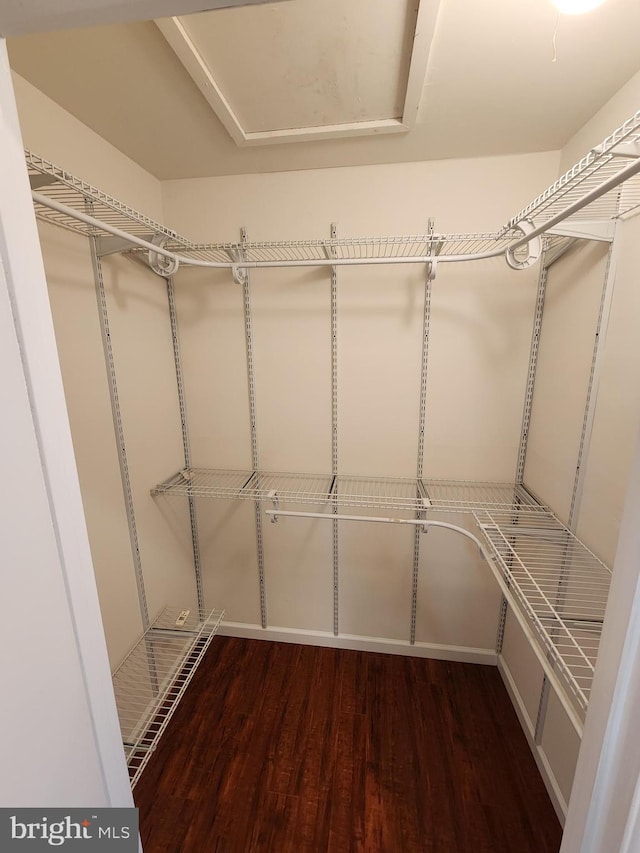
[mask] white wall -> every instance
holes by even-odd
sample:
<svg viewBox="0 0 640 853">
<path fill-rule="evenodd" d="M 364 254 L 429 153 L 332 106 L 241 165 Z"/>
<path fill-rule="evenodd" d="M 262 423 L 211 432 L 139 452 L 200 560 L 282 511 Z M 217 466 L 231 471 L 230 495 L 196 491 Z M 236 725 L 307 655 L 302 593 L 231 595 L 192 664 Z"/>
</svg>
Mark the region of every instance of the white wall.
<svg viewBox="0 0 640 853">
<path fill-rule="evenodd" d="M 435 217 L 436 231 L 496 230 L 509 216 L 555 177 L 556 154 L 468 161 L 449 161 L 169 182 L 162 186 L 166 217 L 171 226 L 197 240 L 236 240 L 243 224 L 252 240 L 329 237 L 330 222 L 337 222 L 339 236 L 425 233 L 428 217 Z M 514 273 L 498 260 L 468 265 L 441 265 L 433 285 L 424 464 L 425 478 L 512 480 L 515 473 L 537 272 Z M 340 268 L 338 274 L 339 471 L 346 474 L 415 477 L 417 463 L 424 272 L 420 267 Z M 252 270 L 251 282 L 258 444 L 262 469 L 278 471 L 331 472 L 331 396 L 330 281 L 329 270 Z M 241 288 L 227 274 L 183 269 L 175 277 L 193 456 L 195 466 L 251 468 Z M 409 530 L 343 523 L 340 527 L 340 631 L 346 634 L 406 642 L 409 638 L 413 536 Z M 499 596 L 490 574 L 469 545 L 434 530 L 422 539 L 416 640 L 429 646 L 490 650 L 494 645 Z M 332 557 L 330 528 L 321 522 L 282 519 L 278 525 L 265 524 L 264 543 L 268 626 L 332 632 Z M 207 599 L 210 604 L 226 607 L 230 621 L 259 621 L 253 507 L 201 501 L 198 508 Z"/>
<path fill-rule="evenodd" d="M 150 487 L 184 464 L 165 282 L 130 259 L 111 255 L 102 260 L 122 416 L 149 611 L 152 617 L 165 605 L 193 607 L 195 599 L 190 530 L 185 506 L 158 507 L 149 496 Z M 142 631 L 131 548 L 117 456 L 88 239 L 41 223 L 40 236 L 88 529 L 111 665 L 116 666 Z M 163 222 L 160 183 L 21 78 L 14 76 L 25 146 L 146 214 Z"/>
<path fill-rule="evenodd" d="M 564 523 L 568 523 L 591 370 L 598 318 L 607 265 L 608 244 L 583 241 L 549 268 L 539 349 L 524 477 L 525 484 L 545 503 L 552 507 Z"/>
<path fill-rule="evenodd" d="M 42 265 L 4 42 L 0 42 L 0 183 L 4 189 L 0 201 L 0 358 L 4 488 L 0 503 L 0 534 L 3 550 L 3 570 L 0 574 L 0 597 L 3 603 L 1 668 L 3 681 L 0 794 L 2 806 L 130 806 L 132 801 L 118 727 L 84 522 Z"/>
<path fill-rule="evenodd" d="M 597 145 L 613 131 L 636 113 L 640 107 L 640 72 L 638 72 L 566 143 L 561 152 L 559 174 L 562 174 L 588 153 L 593 146 Z"/>
<path fill-rule="evenodd" d="M 162 222 L 163 216 L 160 182 L 89 128 L 17 74 L 12 72 L 13 84 L 17 103 L 23 142 L 25 147 L 149 216 Z"/>
</svg>

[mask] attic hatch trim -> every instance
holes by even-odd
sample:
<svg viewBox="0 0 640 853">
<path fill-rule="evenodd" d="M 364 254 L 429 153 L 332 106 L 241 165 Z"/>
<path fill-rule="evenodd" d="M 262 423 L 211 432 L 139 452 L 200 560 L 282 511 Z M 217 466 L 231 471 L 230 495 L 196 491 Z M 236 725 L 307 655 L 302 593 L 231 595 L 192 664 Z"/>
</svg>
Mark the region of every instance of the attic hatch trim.
<svg viewBox="0 0 640 853">
<path fill-rule="evenodd" d="M 374 135 L 409 132 L 416 123 L 422 93 L 425 85 L 427 68 L 441 0 L 420 0 L 412 43 L 409 69 L 401 119 L 393 118 L 326 125 L 257 131 L 245 130 L 228 97 L 224 94 L 206 60 L 193 41 L 181 19 L 176 17 L 155 20 L 155 24 L 233 140 L 239 147 Z"/>
</svg>

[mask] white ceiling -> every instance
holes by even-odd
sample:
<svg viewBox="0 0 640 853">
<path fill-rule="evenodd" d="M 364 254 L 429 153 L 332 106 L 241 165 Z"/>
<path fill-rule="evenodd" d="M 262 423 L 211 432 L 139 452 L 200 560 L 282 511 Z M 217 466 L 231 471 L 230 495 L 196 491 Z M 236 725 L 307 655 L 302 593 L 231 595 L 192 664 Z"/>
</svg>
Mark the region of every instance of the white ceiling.
<svg viewBox="0 0 640 853">
<path fill-rule="evenodd" d="M 548 0 L 358 0 L 294 0 L 284 3 L 225 9 L 155 23 L 147 21 L 9 39 L 10 60 L 15 70 L 141 165 L 162 179 L 345 165 L 504 154 L 559 149 L 639 68 L 640 3 L 635 0 L 611 0 L 585 16 L 558 16 Z M 553 62 L 553 39 L 556 26 L 557 61 Z"/>
<path fill-rule="evenodd" d="M 268 2 L 265 0 L 124 0 L 72 0 L 2 0 L 0 7 L 0 36 L 5 37 L 29 33 L 51 31 L 76 27 L 141 20 L 164 15 L 188 14 L 204 10 L 254 3 Z"/>
</svg>

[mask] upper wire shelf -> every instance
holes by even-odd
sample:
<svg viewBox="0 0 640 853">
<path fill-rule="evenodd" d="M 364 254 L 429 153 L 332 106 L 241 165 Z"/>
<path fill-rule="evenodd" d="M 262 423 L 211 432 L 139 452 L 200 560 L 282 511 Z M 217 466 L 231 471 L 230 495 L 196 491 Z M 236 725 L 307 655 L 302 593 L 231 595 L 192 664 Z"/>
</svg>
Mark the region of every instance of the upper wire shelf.
<svg viewBox="0 0 640 853">
<path fill-rule="evenodd" d="M 302 261 L 355 260 L 418 258 L 474 255 L 492 251 L 505 251 L 520 232 L 488 232 L 467 234 L 436 234 L 351 238 L 329 238 L 325 240 L 258 242 L 248 242 L 241 245 L 230 243 L 193 245 L 184 251 L 188 256 L 202 261 L 227 262 L 241 258 L 248 263 L 269 263 Z M 170 241 L 166 248 L 180 249 L 178 245 Z"/>
<path fill-rule="evenodd" d="M 517 512 L 500 510 L 481 510 L 473 512 L 481 533 L 495 558 L 492 569 L 498 580 L 503 581 L 514 603 L 528 620 L 552 670 L 558 675 L 568 695 L 583 713 L 587 709 L 604 618 L 612 572 L 550 512 L 531 512 L 523 506 Z"/>
<path fill-rule="evenodd" d="M 283 266 L 299 264 L 314 264 L 411 261 L 433 263 L 437 260 L 464 260 L 505 254 L 509 265 L 522 269 L 534 262 L 540 254 L 538 250 L 515 257 L 509 253 L 525 244 L 533 246 L 534 235 L 526 236 L 532 223 L 537 235 L 561 221 L 603 220 L 626 215 L 640 206 L 640 110 L 498 231 L 467 234 L 428 234 L 391 237 L 365 237 L 241 243 L 196 243 L 135 210 L 34 153 L 25 151 L 33 189 L 38 197 L 34 198 L 36 215 L 41 219 L 87 236 L 108 237 L 113 228 L 147 242 L 163 243 L 162 251 L 180 255 L 176 263 L 230 267 L 236 277 L 243 264 Z M 116 251 L 141 251 L 140 245 L 127 248 L 126 242 Z M 49 203 L 58 204 L 57 210 L 49 207 Z M 78 219 L 77 214 L 85 216 L 85 222 Z M 545 234 L 546 245 L 552 237 Z"/>
<path fill-rule="evenodd" d="M 504 233 L 516 228 L 520 222 L 527 220 L 539 225 L 547 222 L 578 200 L 609 181 L 621 176 L 629 166 L 640 157 L 640 111 L 638 111 L 562 176 L 507 223 Z M 566 221 L 594 220 L 616 218 L 631 212 L 640 206 L 640 174 L 626 179 L 620 184 L 569 217 Z"/>
<path fill-rule="evenodd" d="M 455 512 L 463 512 L 478 508 L 502 508 L 517 505 L 527 506 L 533 513 L 543 509 L 522 486 L 506 483 L 490 483 L 402 478 L 381 478 L 343 475 L 257 472 L 222 469 L 191 468 L 182 470 L 151 490 L 151 495 L 158 495 L 272 501 L 280 505 L 293 504 L 326 505 L 330 507 L 355 507 L 417 512 L 432 510 Z"/>
<path fill-rule="evenodd" d="M 113 686 L 132 789 L 138 780 L 221 623 L 225 612 L 214 609 L 201 616 L 195 611 L 165 608 L 152 623 L 113 674 Z"/>
<path fill-rule="evenodd" d="M 25 156 L 32 187 L 39 193 L 58 202 L 75 211 L 90 215 L 107 224 L 137 236 L 148 237 L 161 234 L 183 247 L 192 246 L 190 242 L 173 231 L 36 154 L 25 148 Z M 36 201 L 35 206 L 36 217 L 86 236 L 109 236 L 110 232 L 99 230 L 86 224 L 72 216 L 54 210 Z"/>
</svg>

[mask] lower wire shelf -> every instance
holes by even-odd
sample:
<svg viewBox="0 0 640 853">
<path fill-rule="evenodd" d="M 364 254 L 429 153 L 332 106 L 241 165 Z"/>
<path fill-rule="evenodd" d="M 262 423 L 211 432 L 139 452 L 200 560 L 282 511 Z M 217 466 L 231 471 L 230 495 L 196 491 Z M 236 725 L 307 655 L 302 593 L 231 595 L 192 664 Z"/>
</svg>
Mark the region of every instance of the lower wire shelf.
<svg viewBox="0 0 640 853">
<path fill-rule="evenodd" d="M 600 640 L 611 579 L 611 571 L 571 532 L 549 510 L 545 513 L 532 513 L 526 508 L 514 508 L 509 511 L 478 511 L 474 514 L 481 536 L 489 546 L 492 570 L 511 606 L 524 618 L 539 652 L 538 656 L 548 677 L 554 678 L 578 716 L 572 715 L 570 707 L 562 701 L 580 735 L 589 699 Z"/>
<path fill-rule="evenodd" d="M 522 486 L 512 483 L 461 481 L 355 476 L 345 475 L 290 473 L 219 469 L 188 468 L 178 472 L 151 490 L 152 496 L 239 499 L 277 502 L 282 505 L 291 504 L 305 504 L 420 512 L 427 510 L 455 512 L 466 512 L 479 508 L 496 509 L 525 504 L 532 511 L 540 510 L 540 506 Z"/>
<path fill-rule="evenodd" d="M 155 619 L 113 674 L 113 684 L 131 786 L 135 786 L 167 726 L 196 670 L 216 633 L 224 616 L 224 610 L 210 610 L 201 618 L 197 611 L 166 607 Z"/>
<path fill-rule="evenodd" d="M 338 508 L 364 508 L 415 513 L 414 519 L 432 520 L 442 513 L 471 513 L 478 526 L 479 542 L 490 563 L 491 570 L 578 734 L 581 735 L 592 683 L 612 573 L 546 506 L 538 502 L 523 485 L 512 483 L 393 478 L 190 468 L 180 471 L 151 490 L 152 495 L 255 500 L 274 507 L 267 514 L 297 514 L 284 511 L 286 506 L 305 504 L 331 517 Z M 387 521 L 411 524 L 415 522 L 392 518 Z"/>
</svg>

